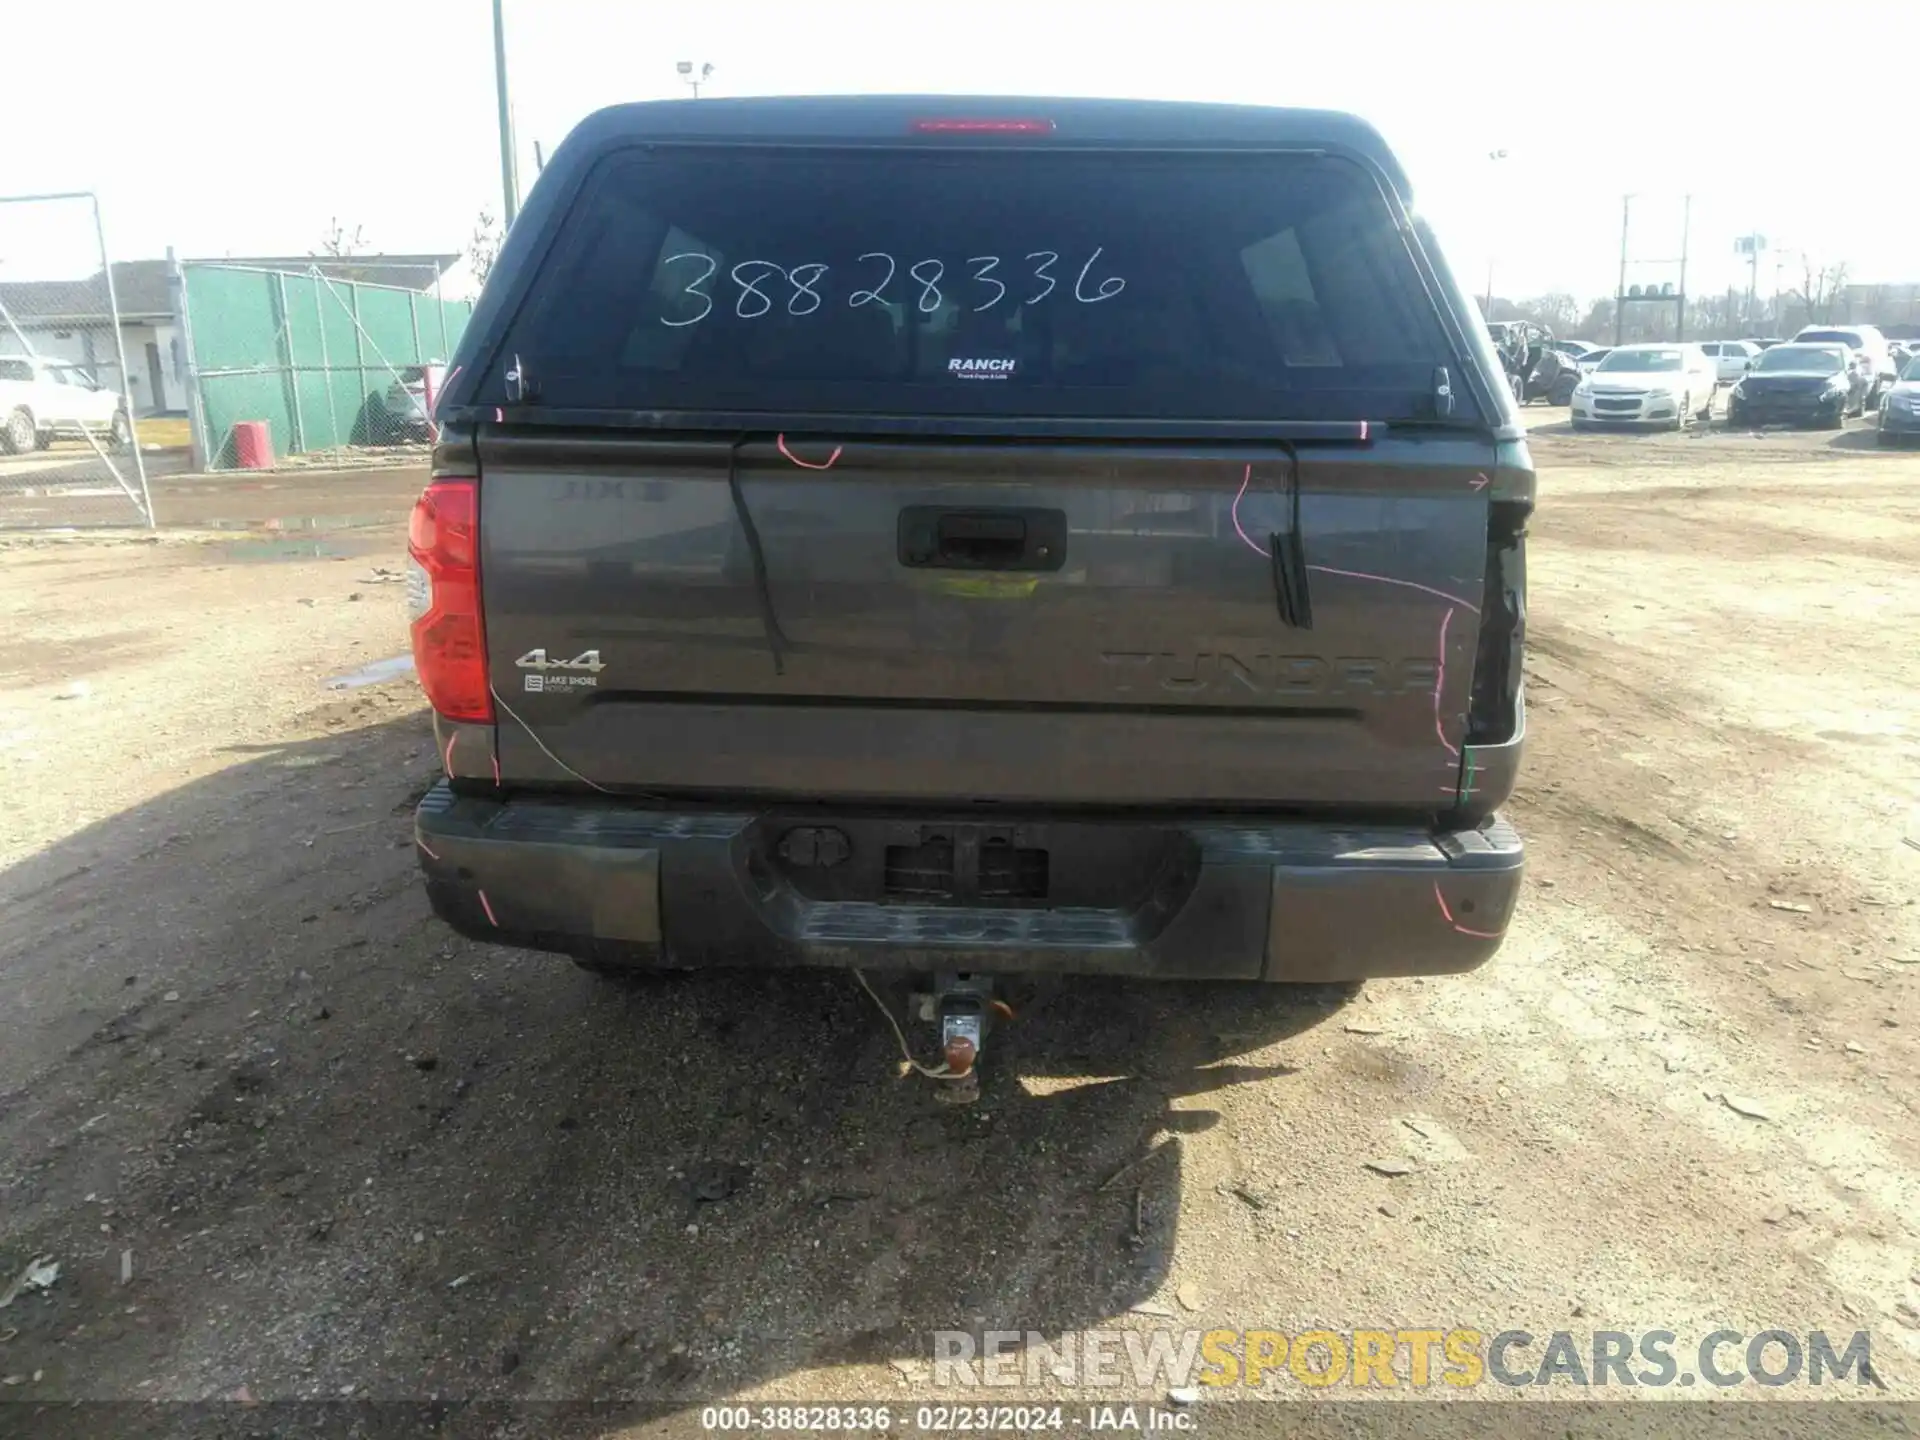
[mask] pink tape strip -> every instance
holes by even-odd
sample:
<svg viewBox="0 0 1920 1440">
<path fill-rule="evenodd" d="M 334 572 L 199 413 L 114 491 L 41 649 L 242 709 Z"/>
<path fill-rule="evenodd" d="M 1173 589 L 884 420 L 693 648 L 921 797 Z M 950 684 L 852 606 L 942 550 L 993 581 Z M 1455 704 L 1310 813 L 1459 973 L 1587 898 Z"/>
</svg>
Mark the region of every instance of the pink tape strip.
<svg viewBox="0 0 1920 1440">
<path fill-rule="evenodd" d="M 1476 930 L 1462 926 L 1456 921 L 1443 895 L 1438 880 L 1433 887 L 1435 898 L 1442 914 L 1448 924 L 1459 933 L 1476 938 L 1502 939 L 1501 933 Z"/>
<path fill-rule="evenodd" d="M 1446 678 L 1447 635 L 1454 609 L 1448 608 L 1439 627 L 1437 673 L 1433 696 L 1434 724 L 1438 737 L 1451 756 L 1457 759 L 1461 752 L 1447 737 L 1442 721 L 1441 707 Z"/>
<path fill-rule="evenodd" d="M 814 463 L 803 460 L 793 453 L 784 439 L 784 434 L 778 434 L 776 438 L 776 444 L 779 451 L 783 456 L 800 468 L 819 471 L 830 470 L 843 454 L 843 446 L 836 446 L 831 454 L 824 463 Z"/>
<path fill-rule="evenodd" d="M 444 376 L 435 391 L 431 413 L 427 417 L 432 439 L 437 443 L 440 432 L 438 420 L 438 412 L 441 407 L 446 390 L 462 372 L 465 366 L 456 366 Z"/>
<path fill-rule="evenodd" d="M 1381 575 L 1310 564 L 1306 567 L 1309 571 L 1378 583 L 1416 590 L 1462 607 L 1478 615 L 1479 607 L 1460 597 L 1418 583 Z M 1251 463 L 1243 470 L 1243 478 L 1231 508 L 1231 517 L 1237 535 L 1251 550 L 1265 558 L 1270 558 L 1268 550 L 1255 542 L 1244 529 L 1239 517 L 1239 510 L 1250 483 L 1251 475 Z"/>
<path fill-rule="evenodd" d="M 1239 508 L 1250 483 L 1251 473 L 1251 463 L 1245 466 L 1242 482 L 1231 506 L 1231 517 L 1233 525 L 1240 539 L 1252 550 L 1264 558 L 1271 559 L 1270 551 L 1256 544 L 1248 535 L 1241 523 L 1239 516 Z"/>
<path fill-rule="evenodd" d="M 495 928 L 499 928 L 499 924 L 484 890 L 477 890 L 477 894 L 481 905 L 489 921 Z"/>
<path fill-rule="evenodd" d="M 454 730 L 450 732 L 444 751 L 443 760 L 444 771 L 449 779 L 453 778 L 452 756 L 454 747 L 458 737 L 458 731 Z"/>
<path fill-rule="evenodd" d="M 1443 616 L 1439 630 L 1436 680 L 1433 695 L 1435 732 L 1450 756 L 1457 760 L 1461 752 L 1447 737 L 1442 721 L 1441 710 L 1446 681 L 1447 638 L 1454 606 L 1465 608 L 1478 616 L 1479 608 L 1461 598 L 1418 583 L 1364 572 L 1358 572 L 1310 564 L 1307 569 L 1311 571 L 1411 589 L 1447 601 L 1450 607 Z M 1271 558 L 1268 550 L 1254 541 L 1245 529 L 1240 518 L 1240 508 L 1251 481 L 1251 463 L 1244 467 L 1242 481 L 1231 504 L 1230 516 L 1237 536 L 1251 550 L 1264 558 Z"/>
<path fill-rule="evenodd" d="M 437 861 L 441 858 L 425 841 L 420 839 L 416 835 L 416 845 L 430 858 Z"/>
<path fill-rule="evenodd" d="M 1422 592 L 1464 608 L 1477 615 L 1480 613 L 1479 607 L 1460 597 L 1414 582 L 1363 572 L 1357 572 L 1319 565 L 1310 565 L 1305 567 L 1310 571 L 1401 587 Z"/>
</svg>

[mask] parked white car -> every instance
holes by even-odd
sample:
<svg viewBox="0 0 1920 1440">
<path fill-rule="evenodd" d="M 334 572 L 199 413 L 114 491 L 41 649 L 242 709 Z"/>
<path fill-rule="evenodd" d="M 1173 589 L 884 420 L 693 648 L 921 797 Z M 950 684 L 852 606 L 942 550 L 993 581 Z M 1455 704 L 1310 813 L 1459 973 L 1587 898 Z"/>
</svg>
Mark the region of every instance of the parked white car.
<svg viewBox="0 0 1920 1440">
<path fill-rule="evenodd" d="M 1718 380 L 1721 385 L 1730 385 L 1740 380 L 1763 352 L 1759 346 L 1748 341 L 1703 342 L 1701 349 L 1716 362 Z"/>
<path fill-rule="evenodd" d="M 1571 398 L 1571 424 L 1576 431 L 1603 424 L 1652 425 L 1683 429 L 1691 421 L 1709 421 L 1718 380 L 1717 363 L 1696 343 L 1645 343 L 1616 347 L 1590 372 L 1584 373 Z"/>
<path fill-rule="evenodd" d="M 119 394 L 96 385 L 78 368 L 53 364 L 36 357 L 0 356 L 0 451 L 16 455 L 49 445 L 55 437 L 90 433 L 118 448 L 128 443 L 133 432 Z"/>
</svg>

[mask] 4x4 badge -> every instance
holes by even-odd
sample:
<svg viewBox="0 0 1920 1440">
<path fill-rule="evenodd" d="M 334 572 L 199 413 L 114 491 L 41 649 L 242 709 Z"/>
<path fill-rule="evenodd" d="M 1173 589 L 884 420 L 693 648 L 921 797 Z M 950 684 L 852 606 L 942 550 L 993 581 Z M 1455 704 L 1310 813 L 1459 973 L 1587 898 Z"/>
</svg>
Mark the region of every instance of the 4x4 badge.
<svg viewBox="0 0 1920 1440">
<path fill-rule="evenodd" d="M 571 689 L 597 688 L 597 674 L 605 667 L 597 649 L 585 651 L 570 660 L 550 659 L 543 648 L 529 651 L 516 661 L 516 666 L 528 672 L 524 677 L 524 690 L 534 693 L 546 693 Z"/>
<path fill-rule="evenodd" d="M 545 672 L 558 670 L 584 671 L 596 674 L 605 668 L 598 649 L 586 651 L 570 660 L 559 660 L 549 659 L 545 648 L 530 650 L 515 662 L 519 668 Z"/>
</svg>

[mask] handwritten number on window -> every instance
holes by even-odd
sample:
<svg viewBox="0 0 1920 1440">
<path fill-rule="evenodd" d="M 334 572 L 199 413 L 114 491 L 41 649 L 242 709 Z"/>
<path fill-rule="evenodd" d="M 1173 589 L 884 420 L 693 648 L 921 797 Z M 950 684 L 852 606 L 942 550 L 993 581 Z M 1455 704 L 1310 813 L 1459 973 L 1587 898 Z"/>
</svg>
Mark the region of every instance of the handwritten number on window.
<svg viewBox="0 0 1920 1440">
<path fill-rule="evenodd" d="M 1083 289 L 1089 273 L 1102 253 L 1104 247 L 1097 247 L 1076 279 L 1074 291 L 1075 298 L 1083 303 L 1097 303 L 1117 295 L 1125 289 L 1127 281 L 1117 276 L 1111 276 L 1099 282 L 1097 293 L 1089 294 Z"/>
<path fill-rule="evenodd" d="M 886 273 L 876 286 L 870 289 L 854 291 L 849 298 L 849 305 L 854 308 L 870 303 L 884 303 L 884 291 L 894 277 L 897 266 L 893 256 L 882 252 L 869 252 L 857 257 L 862 261 L 883 259 L 886 263 Z"/>
<path fill-rule="evenodd" d="M 662 323 L 675 328 L 693 325 L 706 318 L 715 306 L 711 295 L 700 287 L 713 277 L 718 265 L 713 257 L 697 252 L 684 252 L 667 258 L 662 264 L 662 269 L 678 262 L 691 260 L 704 262 L 705 269 L 684 286 L 681 293 L 694 296 L 704 302 L 704 308 L 697 314 L 688 319 L 674 320 L 662 316 Z"/>
<path fill-rule="evenodd" d="M 942 296 L 937 284 L 944 274 L 944 263 L 936 259 L 927 259 L 915 263 L 909 270 L 910 276 L 921 284 L 922 290 L 917 307 L 922 314 L 931 314 L 938 310 L 942 303 Z M 922 274 L 923 269 L 932 266 L 932 274 Z"/>
<path fill-rule="evenodd" d="M 1006 295 L 1008 287 L 1000 281 L 991 277 L 991 273 L 999 263 L 999 257 L 993 256 L 970 257 L 966 262 L 970 266 L 980 266 L 973 273 L 973 279 L 983 284 L 995 287 L 996 293 L 983 304 L 973 307 L 973 314 L 989 309 L 1000 301 Z"/>
<path fill-rule="evenodd" d="M 741 293 L 736 302 L 736 315 L 740 318 L 755 318 L 766 315 L 772 310 L 773 298 L 758 288 L 760 282 L 785 273 L 781 267 L 771 262 L 758 260 L 747 260 L 732 267 L 731 276 L 741 288 Z M 751 278 L 742 272 L 755 270 Z M 757 308 L 750 308 L 756 302 Z"/>
<path fill-rule="evenodd" d="M 1030 252 L 1025 258 L 1029 260 L 1040 260 L 1044 257 L 1043 263 L 1035 267 L 1034 278 L 1046 281 L 1046 288 L 1035 295 L 1028 298 L 1025 303 L 1029 305 L 1036 304 L 1050 295 L 1058 282 L 1049 273 L 1051 266 L 1058 261 L 1059 256 L 1056 252 L 1046 251 Z"/>
<path fill-rule="evenodd" d="M 740 319 L 755 319 L 771 314 L 779 298 L 763 286 L 778 277 L 787 281 L 793 291 L 786 299 L 786 314 L 797 317 L 817 313 L 828 300 L 821 287 L 831 267 L 825 262 L 805 262 L 789 269 L 769 260 L 747 260 L 734 265 L 728 273 L 739 288 L 733 312 Z M 668 267 L 694 261 L 697 271 L 686 278 L 673 300 L 690 295 L 702 303 L 698 313 L 685 318 L 661 318 L 661 324 L 676 328 L 696 325 L 711 315 L 717 303 L 708 286 L 718 269 L 718 259 L 702 252 L 685 252 L 664 258 L 659 267 L 663 276 Z M 1117 274 L 1091 281 L 1105 248 L 1097 246 L 1076 275 L 1071 294 L 1080 304 L 1095 304 L 1115 297 L 1127 289 L 1128 281 Z M 940 285 L 946 274 L 943 260 L 928 257 L 909 266 L 908 275 L 921 286 L 913 307 L 921 314 L 933 315 L 947 302 Z M 991 309 L 1009 296 L 1010 286 L 995 276 L 1002 257 L 985 255 L 967 258 L 971 279 L 994 292 L 970 310 L 975 313 Z M 884 272 L 872 287 L 852 290 L 847 305 L 887 304 L 886 293 L 899 268 L 894 256 L 885 252 L 866 252 L 858 260 L 884 262 Z M 1053 270 L 1062 257 L 1058 252 L 1043 250 L 1028 253 L 1032 277 L 1041 287 L 1021 303 L 1031 306 L 1046 300 L 1059 286 Z M 673 302 L 669 311 L 676 313 L 683 307 Z"/>
<path fill-rule="evenodd" d="M 807 315 L 819 310 L 823 302 L 820 294 L 813 287 L 819 283 L 830 267 L 825 263 L 810 262 L 796 266 L 788 272 L 788 278 L 795 291 L 788 304 L 788 314 L 796 316 Z"/>
</svg>

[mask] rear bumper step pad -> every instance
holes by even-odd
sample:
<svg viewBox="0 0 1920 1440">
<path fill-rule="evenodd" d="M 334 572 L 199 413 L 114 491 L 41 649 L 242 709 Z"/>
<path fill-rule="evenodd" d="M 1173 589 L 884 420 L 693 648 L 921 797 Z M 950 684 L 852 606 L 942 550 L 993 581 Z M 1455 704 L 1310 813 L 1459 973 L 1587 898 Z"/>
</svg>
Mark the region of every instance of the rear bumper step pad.
<svg viewBox="0 0 1920 1440">
<path fill-rule="evenodd" d="M 1168 841 L 1169 861 L 1130 903 L 1113 908 L 932 904 L 808 898 L 770 864 L 752 837 L 766 832 L 758 812 L 666 811 L 608 800 L 498 800 L 456 796 L 444 782 L 427 794 L 415 815 L 418 852 L 435 912 L 475 939 L 569 953 L 605 964 L 696 966 L 854 966 L 884 969 L 1091 973 L 1166 978 L 1324 982 L 1467 971 L 1489 959 L 1503 939 L 1520 887 L 1524 850 L 1516 830 L 1499 816 L 1460 832 L 1308 822 L 1093 822 L 1123 827 L 1144 823 Z"/>
</svg>

